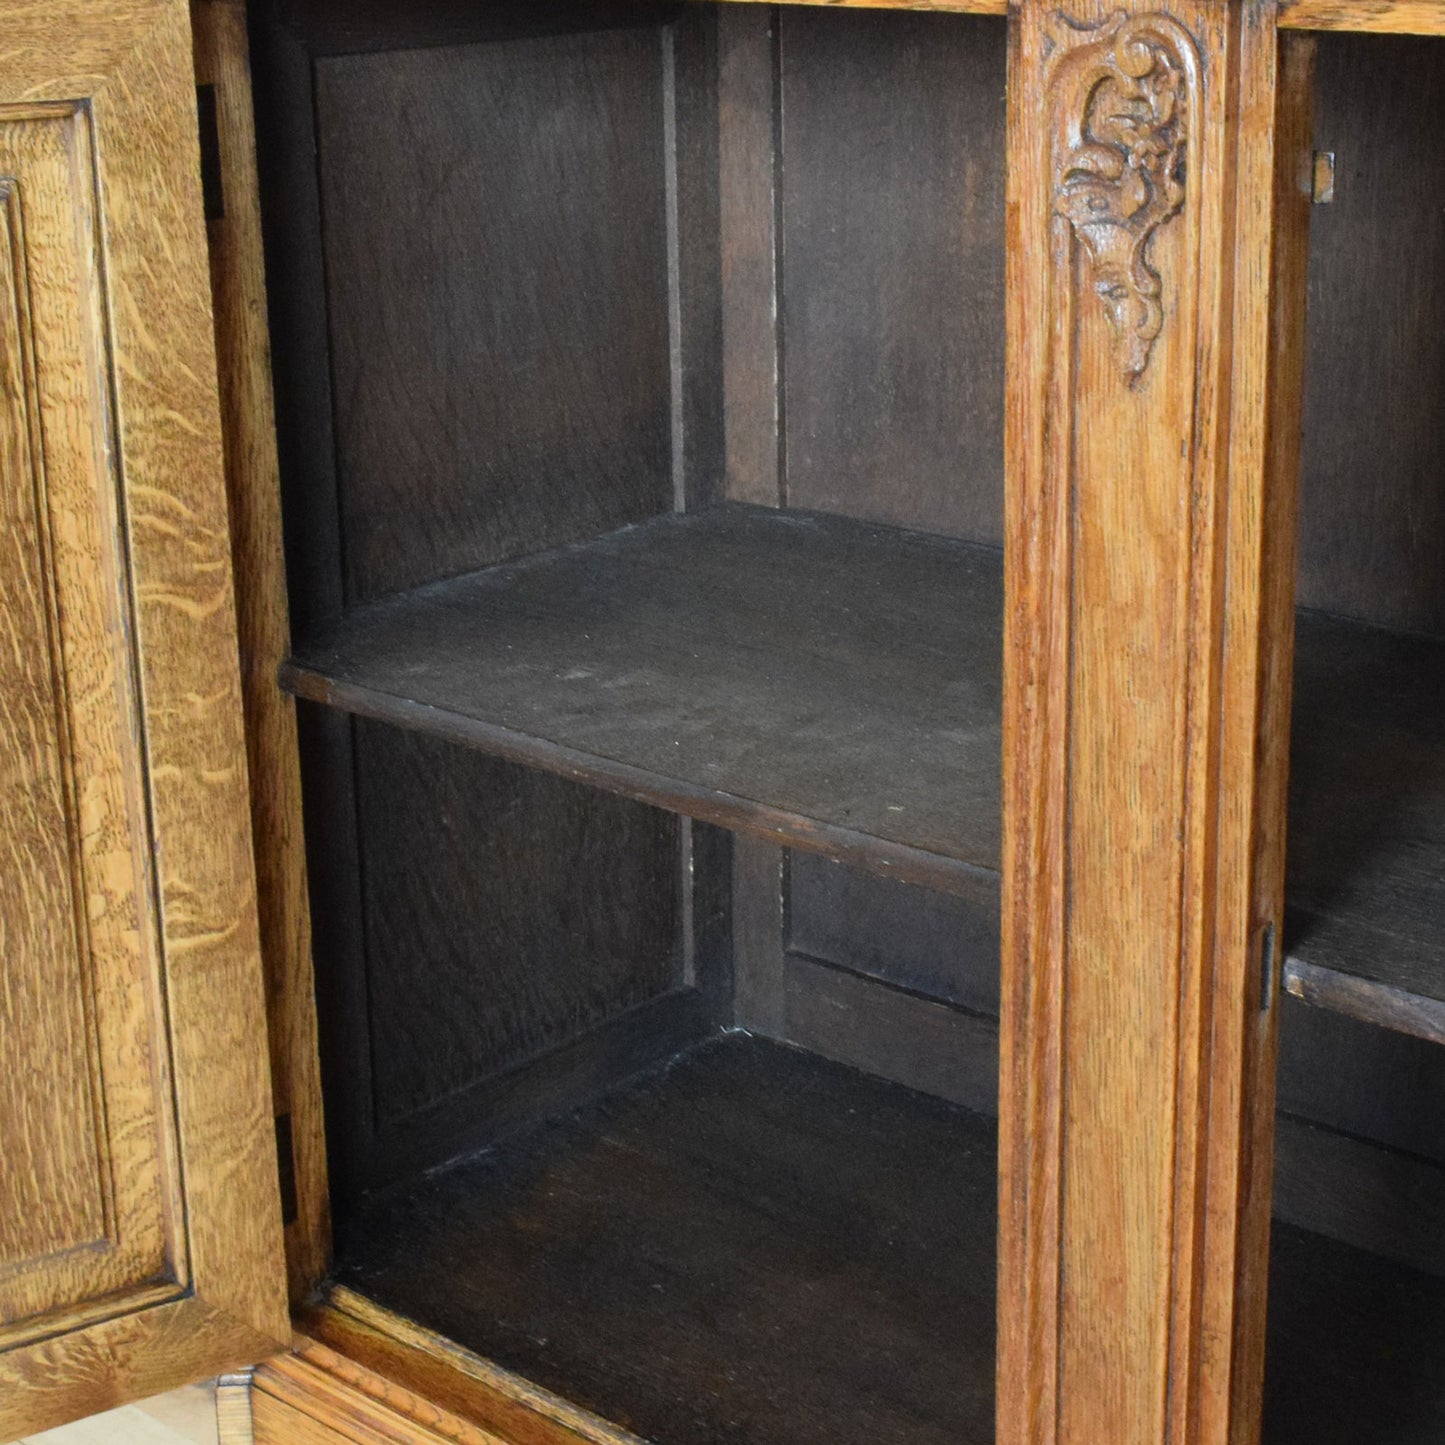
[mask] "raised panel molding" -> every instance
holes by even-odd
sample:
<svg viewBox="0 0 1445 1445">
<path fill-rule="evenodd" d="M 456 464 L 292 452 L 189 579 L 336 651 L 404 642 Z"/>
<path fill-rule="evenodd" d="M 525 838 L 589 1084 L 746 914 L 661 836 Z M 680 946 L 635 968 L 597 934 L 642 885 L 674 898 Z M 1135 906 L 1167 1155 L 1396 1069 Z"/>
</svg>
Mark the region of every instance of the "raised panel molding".
<svg viewBox="0 0 1445 1445">
<path fill-rule="evenodd" d="M 86 107 L 61 104 L 0 112 L 0 188 L 4 209 L 0 358 L 7 458 L 0 516 L 0 828 L 7 865 L 0 877 L 0 935 L 5 959 L 0 1018 L 10 1063 L 0 1080 L 0 1345 L 50 1328 L 48 1315 L 137 1289 L 149 1300 L 168 1280 L 173 1294 L 186 1284 L 184 1242 L 171 1225 L 177 1182 L 163 1140 L 173 1126 L 168 1099 L 153 1084 L 168 1072 L 156 919 L 148 881 L 150 842 L 125 590 L 115 443 L 108 420 L 113 381 L 100 282 L 90 119 Z"/>
<path fill-rule="evenodd" d="M 1022 0 L 1011 33 L 1008 496 L 1003 947 L 999 1445 L 1125 1445 L 1244 1445 L 1257 1437 L 1262 1375 L 1277 978 L 1262 976 L 1263 943 L 1280 912 L 1307 186 L 1308 46 L 1279 44 L 1273 3 L 1178 0 L 1165 6 Z"/>
<path fill-rule="evenodd" d="M 0 728 L 0 1314 L 0 1440 L 15 1438 L 263 1358 L 288 1332 L 242 720 L 187 4 L 182 0 L 8 0 L 0 33 Z"/>
<path fill-rule="evenodd" d="M 103 1164 L 97 1052 L 84 990 L 55 987 L 80 974 L 87 943 L 72 817 L 75 786 L 65 727 L 51 566 L 40 519 L 39 443 L 29 332 L 28 267 L 17 183 L 0 178 L 0 302 L 0 390 L 3 475 L 13 483 L 0 492 L 0 846 L 6 903 L 0 907 L 0 951 L 8 961 L 0 1001 L 0 1036 L 12 1041 L 0 1084 L 0 1221 L 0 1276 L 20 1262 L 102 1239 L 109 1230 L 110 1201 Z M 69 1198 L 69 1212 L 50 1211 L 51 1202 Z M 61 1078 L 51 1071 L 56 1058 L 69 1063 Z M 58 977 L 46 979 L 47 964 Z"/>
</svg>

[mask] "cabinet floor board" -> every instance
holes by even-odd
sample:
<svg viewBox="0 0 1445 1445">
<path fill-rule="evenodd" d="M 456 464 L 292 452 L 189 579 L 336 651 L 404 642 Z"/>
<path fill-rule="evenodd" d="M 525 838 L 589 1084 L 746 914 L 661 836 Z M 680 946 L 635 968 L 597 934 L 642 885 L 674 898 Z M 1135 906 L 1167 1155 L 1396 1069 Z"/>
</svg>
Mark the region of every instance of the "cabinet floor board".
<svg viewBox="0 0 1445 1445">
<path fill-rule="evenodd" d="M 375 1203 L 338 1281 L 647 1439 L 674 1445 L 793 1445 L 813 1439 L 836 1445 L 957 1445 L 993 1439 L 996 1141 L 992 1120 L 802 1052 L 741 1035 L 730 1034 L 591 1108 Z"/>
<path fill-rule="evenodd" d="M 1445 1282 L 1338 1242 L 1277 1222 L 1273 1230 L 1263 1445 L 1361 1445 L 1367 1441 L 1394 1445 L 1438 1445 L 1445 1432 Z"/>
</svg>

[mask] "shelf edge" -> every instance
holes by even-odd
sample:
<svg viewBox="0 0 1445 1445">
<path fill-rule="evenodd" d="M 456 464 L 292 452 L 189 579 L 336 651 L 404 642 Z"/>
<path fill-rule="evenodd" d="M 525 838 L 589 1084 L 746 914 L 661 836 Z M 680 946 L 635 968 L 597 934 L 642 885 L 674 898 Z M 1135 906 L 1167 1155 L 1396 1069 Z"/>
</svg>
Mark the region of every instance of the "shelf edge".
<svg viewBox="0 0 1445 1445">
<path fill-rule="evenodd" d="M 1292 955 L 1285 962 L 1283 985 L 1286 992 L 1308 1004 L 1437 1044 L 1445 1044 L 1445 1002 L 1331 968 L 1321 966 Z"/>
<path fill-rule="evenodd" d="M 880 875 L 991 906 L 998 896 L 999 870 L 863 833 L 560 744 L 507 727 L 333 678 L 292 658 L 279 668 L 278 684 L 294 697 L 370 719 L 435 736 L 523 765 L 533 767 L 707 823 L 790 847 L 813 852 Z"/>
</svg>

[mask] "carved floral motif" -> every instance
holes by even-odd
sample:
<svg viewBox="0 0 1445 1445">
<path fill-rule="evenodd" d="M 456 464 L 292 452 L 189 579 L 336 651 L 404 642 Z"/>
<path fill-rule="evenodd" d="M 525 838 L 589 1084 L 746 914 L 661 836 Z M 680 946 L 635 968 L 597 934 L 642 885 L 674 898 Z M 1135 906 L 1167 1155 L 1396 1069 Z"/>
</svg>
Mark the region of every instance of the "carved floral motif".
<svg viewBox="0 0 1445 1445">
<path fill-rule="evenodd" d="M 1131 383 L 1143 374 L 1164 319 L 1161 278 L 1149 262 L 1153 234 L 1181 211 L 1186 199 L 1186 164 L 1191 100 L 1198 95 L 1198 52 L 1186 30 L 1162 14 L 1130 17 L 1120 14 L 1088 32 L 1089 40 L 1068 53 L 1056 71 L 1053 84 L 1056 121 L 1053 173 L 1055 211 L 1069 222 L 1088 256 L 1095 290 L 1103 304 L 1112 330 L 1116 362 Z"/>
</svg>

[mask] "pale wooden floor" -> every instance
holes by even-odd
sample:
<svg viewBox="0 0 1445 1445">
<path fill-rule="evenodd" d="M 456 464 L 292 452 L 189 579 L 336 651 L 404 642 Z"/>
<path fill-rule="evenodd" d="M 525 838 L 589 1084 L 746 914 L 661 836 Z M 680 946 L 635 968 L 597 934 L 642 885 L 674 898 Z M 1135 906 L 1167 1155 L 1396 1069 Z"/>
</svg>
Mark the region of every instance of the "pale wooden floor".
<svg viewBox="0 0 1445 1445">
<path fill-rule="evenodd" d="M 214 1394 L 211 1386 L 199 1385 L 28 1438 L 17 1445 L 217 1445 Z"/>
</svg>

